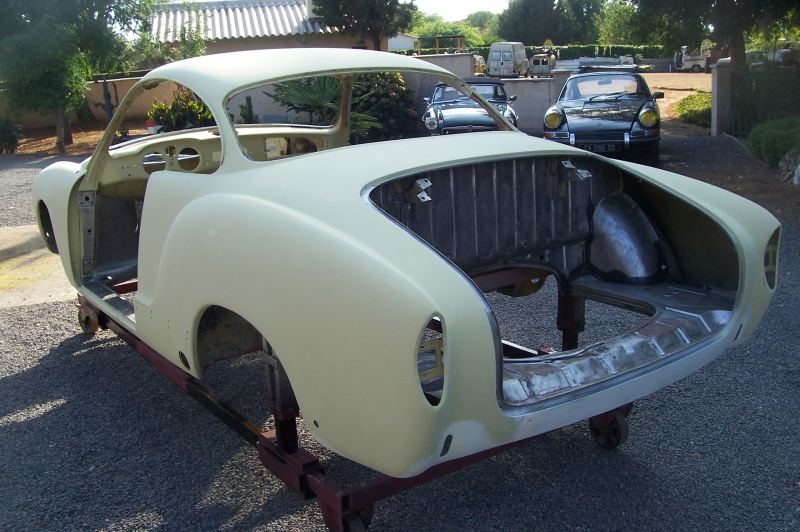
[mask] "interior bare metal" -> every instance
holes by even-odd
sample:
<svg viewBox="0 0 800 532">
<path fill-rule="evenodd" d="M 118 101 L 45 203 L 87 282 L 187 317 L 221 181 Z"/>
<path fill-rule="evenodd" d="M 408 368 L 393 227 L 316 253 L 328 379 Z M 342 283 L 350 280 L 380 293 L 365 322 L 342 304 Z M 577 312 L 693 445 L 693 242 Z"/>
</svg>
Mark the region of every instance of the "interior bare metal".
<svg viewBox="0 0 800 532">
<path fill-rule="evenodd" d="M 739 262 L 733 243 L 722 228 L 698 210 L 655 187 L 607 163 L 590 157 L 529 157 L 439 169 L 381 183 L 368 196 L 384 212 L 434 248 L 470 277 L 483 292 L 498 291 L 511 296 L 529 296 L 541 287 L 546 276 L 555 275 L 559 286 L 557 326 L 563 333 L 562 351 L 539 350 L 503 341 L 502 375 L 498 378 L 502 406 L 508 410 L 531 411 L 565 399 L 564 395 L 587 393 L 590 386 L 606 386 L 617 376 L 631 377 L 680 358 L 690 346 L 705 341 L 730 320 L 739 280 Z M 590 299 L 650 316 L 644 323 L 625 333 L 578 349 L 578 334 L 584 329 L 584 299 Z M 550 318 L 530 326 L 546 326 Z"/>
</svg>

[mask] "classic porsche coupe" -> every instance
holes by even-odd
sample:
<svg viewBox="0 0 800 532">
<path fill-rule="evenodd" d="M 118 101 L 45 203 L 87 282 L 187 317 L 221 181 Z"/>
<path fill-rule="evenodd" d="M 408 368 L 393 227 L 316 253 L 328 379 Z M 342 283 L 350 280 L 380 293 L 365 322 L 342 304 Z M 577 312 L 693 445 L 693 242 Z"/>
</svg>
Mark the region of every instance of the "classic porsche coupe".
<svg viewBox="0 0 800 532">
<path fill-rule="evenodd" d="M 664 96 L 662 92 L 652 93 L 642 75 L 631 73 L 600 72 L 576 75 L 569 78 L 562 89 L 557 102 L 546 111 L 544 118 L 544 137 L 554 141 L 578 147 L 585 150 L 608 155 L 624 153 L 637 153 L 643 155 L 645 163 L 657 167 L 659 159 L 660 125 L 660 111 L 656 101 Z"/>
<path fill-rule="evenodd" d="M 90 334 L 100 327 L 112 328 L 162 371 L 259 447 L 259 458 L 297 493 L 318 497 L 329 527 L 335 530 L 369 520 L 370 497 L 387 496 L 388 486 L 357 492 L 330 489 L 319 468 L 298 445 L 294 423 L 300 412 L 311 435 L 336 453 L 407 483 L 391 485 L 407 487 L 447 468 L 587 418 L 596 441 L 609 449 L 624 441 L 629 404 L 687 376 L 754 333 L 775 291 L 780 224 L 765 209 L 739 196 L 686 177 L 530 137 L 516 130 L 491 103 L 452 73 L 416 58 L 362 50 L 296 49 L 241 52 L 200 57 L 168 64 L 150 72 L 126 95 L 93 155 L 81 164 L 58 162 L 41 171 L 32 188 L 32 206 L 47 248 L 61 256 L 66 275 L 80 294 L 79 324 Z M 400 71 L 411 88 L 425 78 L 446 84 L 481 107 L 500 131 L 352 145 L 351 93 L 356 75 Z M 202 388 L 203 371 L 222 359 L 262 351 L 269 371 L 269 402 L 277 429 L 267 436 L 241 420 Z M 193 92 L 210 110 L 211 125 L 186 124 L 185 128 L 113 144 L 115 135 L 137 96 L 153 102 L 152 92 L 164 84 Z M 537 291 L 548 277 L 558 282 L 558 313 L 527 324 L 531 329 L 556 326 L 563 334 L 562 346 L 517 345 L 505 339 L 485 294 L 495 292 L 523 299 Z M 336 113 L 330 124 L 305 123 L 270 98 L 278 84 L 322 76 L 336 81 Z M 644 315 L 645 319 L 629 331 L 588 344 L 580 342 L 586 299 Z M 248 101 L 260 123 L 237 123 L 237 112 Z"/>
<path fill-rule="evenodd" d="M 426 100 L 428 106 L 423 116 L 423 124 L 428 135 L 445 135 L 459 133 L 489 131 L 495 131 L 499 128 L 494 118 L 474 100 L 445 83 L 435 86 L 432 98 Z M 482 77 L 478 78 L 465 78 L 471 89 L 477 92 L 496 107 L 512 125 L 517 126 L 518 117 L 511 104 L 516 100 L 516 95 L 507 95 L 503 82 L 492 78 Z"/>
</svg>

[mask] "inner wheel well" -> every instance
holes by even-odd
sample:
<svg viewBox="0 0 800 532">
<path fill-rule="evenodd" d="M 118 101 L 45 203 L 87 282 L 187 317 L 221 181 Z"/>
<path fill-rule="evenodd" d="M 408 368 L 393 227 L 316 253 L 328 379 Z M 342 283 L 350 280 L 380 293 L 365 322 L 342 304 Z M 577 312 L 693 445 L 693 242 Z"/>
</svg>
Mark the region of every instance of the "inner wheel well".
<svg viewBox="0 0 800 532">
<path fill-rule="evenodd" d="M 227 359 L 262 350 L 263 346 L 261 333 L 245 319 L 235 312 L 221 306 L 212 305 L 205 310 L 199 322 L 197 332 L 197 347 L 198 367 L 204 370 L 216 362 Z"/>
<path fill-rule="evenodd" d="M 52 253 L 58 254 L 58 249 L 49 211 L 46 205 L 43 201 L 39 201 L 38 208 L 39 221 L 42 235 L 46 246 Z"/>
</svg>

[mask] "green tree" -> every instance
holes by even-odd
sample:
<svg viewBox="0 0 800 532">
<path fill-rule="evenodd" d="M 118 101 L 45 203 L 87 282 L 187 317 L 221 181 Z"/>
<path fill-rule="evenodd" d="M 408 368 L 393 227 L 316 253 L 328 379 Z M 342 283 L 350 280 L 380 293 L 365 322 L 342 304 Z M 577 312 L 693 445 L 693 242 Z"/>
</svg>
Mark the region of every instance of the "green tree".
<svg viewBox="0 0 800 532">
<path fill-rule="evenodd" d="M 797 43 L 800 39 L 800 6 L 791 10 L 785 17 L 777 19 L 770 16 L 766 16 L 760 21 L 758 25 L 747 32 L 748 48 L 752 50 L 772 50 L 777 48 L 788 42 L 793 42 Z"/>
<path fill-rule="evenodd" d="M 745 34 L 757 26 L 767 18 L 775 20 L 784 19 L 797 7 L 797 0 L 675 0 L 668 2 L 661 0 L 632 0 L 638 7 L 639 20 L 661 20 L 665 43 L 676 49 L 681 44 L 693 47 L 699 46 L 706 34 L 709 27 L 713 28 L 712 40 L 719 46 L 724 46 L 730 49 L 732 68 L 736 73 L 747 69 L 745 54 Z"/>
<path fill-rule="evenodd" d="M 412 32 L 415 36 L 422 37 L 432 37 L 448 35 L 464 35 L 467 47 L 479 47 L 484 45 L 484 40 L 479 30 L 465 21 L 451 22 L 444 21 L 439 17 L 436 21 L 428 22 L 419 27 L 413 29 Z M 421 47 L 428 47 L 433 46 L 433 39 L 425 39 Z"/>
<path fill-rule="evenodd" d="M 520 41 L 528 45 L 540 45 L 549 39 L 560 44 L 558 30 L 558 16 L 553 0 L 511 0 L 507 9 L 500 14 L 498 20 L 498 29 L 501 36 L 510 41 Z"/>
<path fill-rule="evenodd" d="M 480 11 L 469 14 L 465 20 L 472 26 L 482 30 L 489 26 L 493 20 L 497 18 L 497 14 L 493 13 L 489 11 Z"/>
<path fill-rule="evenodd" d="M 0 76 L 3 80 L 3 94 L 9 109 L 13 109 L 15 113 L 36 112 L 46 115 L 51 114 L 56 116 L 57 148 L 59 154 L 65 154 L 65 125 L 68 121 L 67 109 L 81 101 L 86 89 L 87 70 L 85 61 L 77 46 L 77 37 L 72 26 L 57 23 L 48 16 L 39 21 L 30 23 L 21 31 L 3 40 L 0 46 Z"/>
<path fill-rule="evenodd" d="M 151 69 L 173 61 L 204 55 L 206 51 L 206 45 L 207 21 L 206 16 L 195 3 L 187 2 L 182 5 L 189 13 L 188 24 L 183 25 L 176 35 L 167 35 L 167 42 L 162 42 L 152 35 L 152 24 L 149 18 L 142 21 L 136 41 L 126 51 L 125 60 L 131 69 Z"/>
<path fill-rule="evenodd" d="M 591 44 L 597 42 L 598 34 L 598 30 L 596 24 L 596 17 L 602 12 L 603 8 L 604 0 L 558 0 L 557 9 L 561 14 L 560 27 L 562 37 L 566 43 Z"/>
<path fill-rule="evenodd" d="M 541 45 L 549 40 L 558 45 L 567 44 L 574 41 L 581 41 L 586 37 L 585 33 L 593 31 L 593 19 L 586 19 L 584 4 L 595 4 L 593 0 L 575 0 L 574 5 L 567 0 L 511 0 L 508 8 L 499 15 L 498 22 L 498 31 L 503 38 L 512 41 L 520 41 L 528 45 Z M 591 9 L 586 8 L 587 12 L 593 12 Z"/>
<path fill-rule="evenodd" d="M 381 50 L 381 44 L 384 38 L 395 36 L 399 33 L 408 30 L 412 25 L 417 8 L 412 1 L 408 3 L 401 3 L 397 0 L 314 0 L 314 13 L 322 18 L 327 25 L 338 27 L 355 36 L 367 39 L 371 41 L 375 50 Z"/>
<path fill-rule="evenodd" d="M 632 25 L 636 14 L 636 7 L 633 5 L 623 0 L 611 0 L 604 5 L 602 13 L 595 15 L 595 19 L 598 30 L 598 43 L 602 45 L 627 44 L 634 44 L 633 31 Z"/>
<path fill-rule="evenodd" d="M 468 23 L 479 30 L 485 44 L 500 40 L 498 29 L 498 14 L 487 11 L 478 11 L 467 16 L 466 21 Z"/>
<path fill-rule="evenodd" d="M 87 68 L 84 75 L 88 75 L 91 71 L 104 73 L 124 70 L 123 55 L 127 45 L 118 33 L 136 29 L 149 14 L 153 0 L 39 0 L 33 1 L 11 0 L 0 5 L 0 47 L 10 50 L 9 40 L 27 34 L 31 40 L 35 40 L 35 32 L 39 24 L 48 24 L 58 29 L 54 36 L 42 36 L 42 43 L 60 48 L 52 50 L 43 49 L 41 43 L 35 43 L 43 55 L 34 58 L 33 62 L 39 66 L 48 58 L 60 57 L 64 60 L 63 67 L 68 70 L 76 70 L 75 65 L 83 64 Z M 63 144 L 72 144 L 70 123 L 62 116 L 57 116 L 57 144 L 63 151 Z M 53 97 L 67 103 L 64 112 L 77 105 L 73 94 L 61 93 Z M 7 53 L 3 61 L 8 65 L 31 56 L 31 51 L 23 48 L 21 57 L 13 57 Z M 16 77 L 30 79 L 27 73 L 14 71 L 6 68 L 6 82 Z M 65 83 L 48 84 L 48 90 L 67 89 Z M 110 107 L 106 112 L 111 112 L 110 95 L 105 84 L 105 107 Z M 32 106 L 39 108 L 31 91 Z"/>
</svg>

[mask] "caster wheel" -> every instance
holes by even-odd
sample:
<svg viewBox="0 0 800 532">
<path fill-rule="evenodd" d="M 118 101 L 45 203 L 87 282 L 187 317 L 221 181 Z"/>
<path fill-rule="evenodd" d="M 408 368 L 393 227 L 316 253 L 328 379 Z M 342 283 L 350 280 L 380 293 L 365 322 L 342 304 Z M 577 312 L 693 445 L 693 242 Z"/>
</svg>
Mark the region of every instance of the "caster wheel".
<svg viewBox="0 0 800 532">
<path fill-rule="evenodd" d="M 78 312 L 78 319 L 81 329 L 85 334 L 90 335 L 95 334 L 99 329 L 99 324 L 92 320 L 92 318 L 87 314 L 83 308 L 80 308 Z"/>
<path fill-rule="evenodd" d="M 596 443 L 605 449 L 609 450 L 614 449 L 625 442 L 628 437 L 628 423 L 625 414 L 618 408 L 613 411 L 590 418 L 588 422 L 590 432 Z"/>
</svg>

